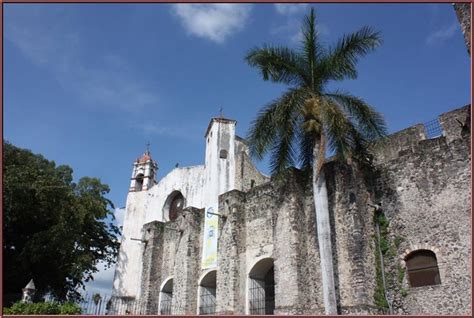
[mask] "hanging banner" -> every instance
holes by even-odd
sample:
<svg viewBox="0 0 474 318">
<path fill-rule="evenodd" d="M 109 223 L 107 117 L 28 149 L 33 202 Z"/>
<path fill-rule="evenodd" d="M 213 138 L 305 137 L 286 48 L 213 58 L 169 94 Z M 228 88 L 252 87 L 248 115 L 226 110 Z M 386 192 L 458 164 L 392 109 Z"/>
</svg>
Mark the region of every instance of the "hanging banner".
<svg viewBox="0 0 474 318">
<path fill-rule="evenodd" d="M 202 265 L 202 269 L 205 269 L 217 267 L 217 249 L 218 229 L 218 225 L 219 217 L 214 214 L 218 214 L 217 210 L 218 204 L 214 204 L 206 208 L 205 213 L 204 236 L 203 244 Z"/>
</svg>

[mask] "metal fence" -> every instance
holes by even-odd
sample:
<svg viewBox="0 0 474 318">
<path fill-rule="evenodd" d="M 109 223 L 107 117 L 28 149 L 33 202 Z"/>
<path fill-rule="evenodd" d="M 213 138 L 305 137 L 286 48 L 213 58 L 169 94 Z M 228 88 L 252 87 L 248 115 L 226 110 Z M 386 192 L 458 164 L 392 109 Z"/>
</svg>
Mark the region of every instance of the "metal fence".
<svg viewBox="0 0 474 318">
<path fill-rule="evenodd" d="M 81 314 L 100 315 L 104 315 L 108 313 L 107 311 L 110 310 L 110 305 L 113 300 L 110 295 L 101 296 L 97 294 L 97 296 L 92 295 L 88 296 L 86 295 L 83 300 L 82 300 L 77 303 L 81 308 Z"/>
<path fill-rule="evenodd" d="M 114 297 L 110 295 L 105 295 L 93 294 L 91 295 L 87 294 L 82 296 L 82 299 L 74 301 L 81 309 L 81 314 L 86 315 L 112 315 L 145 314 L 145 308 L 141 305 L 139 301 L 131 297 Z M 45 296 L 44 301 L 54 301 L 54 299 L 50 296 Z"/>
<path fill-rule="evenodd" d="M 443 130 L 438 119 L 435 119 L 424 123 L 425 130 L 426 134 L 426 138 L 431 139 L 439 137 L 443 135 Z"/>
<path fill-rule="evenodd" d="M 163 315 L 169 315 L 171 314 L 172 302 L 172 293 L 168 292 L 161 292 L 160 307 L 160 314 Z"/>
<path fill-rule="evenodd" d="M 200 289 L 201 289 L 200 293 L 199 314 L 201 315 L 205 315 L 214 314 L 216 310 L 216 288 L 206 287 L 201 286 Z"/>
<path fill-rule="evenodd" d="M 266 281 L 253 278 L 250 279 L 249 298 L 249 313 L 252 315 L 270 315 L 274 313 L 275 303 L 274 282 L 268 280 Z"/>
</svg>

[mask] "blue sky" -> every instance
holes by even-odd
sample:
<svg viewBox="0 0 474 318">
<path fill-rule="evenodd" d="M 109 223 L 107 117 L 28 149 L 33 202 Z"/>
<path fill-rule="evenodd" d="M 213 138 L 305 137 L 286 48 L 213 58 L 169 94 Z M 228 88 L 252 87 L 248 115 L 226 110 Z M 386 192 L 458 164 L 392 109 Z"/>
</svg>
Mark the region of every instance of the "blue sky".
<svg viewBox="0 0 474 318">
<path fill-rule="evenodd" d="M 237 133 L 243 137 L 258 110 L 285 90 L 285 86 L 262 81 L 257 72 L 242 60 L 248 50 L 265 43 L 298 48 L 300 22 L 310 5 L 239 4 L 234 5 L 131 4 L 4 4 L 4 138 L 17 146 L 30 149 L 57 163 L 73 166 L 75 178 L 94 175 L 112 188 L 109 196 L 118 208 L 125 205 L 133 161 L 145 150 L 147 141 L 151 143 L 150 150 L 160 169 L 157 177 L 162 177 L 178 163 L 182 166 L 202 164 L 204 160 L 204 133 L 210 118 L 219 114 L 219 108 L 223 107 L 224 116 L 238 120 Z M 381 47 L 361 60 L 358 66 L 359 76 L 357 80 L 333 83 L 329 87 L 345 90 L 365 99 L 385 116 L 390 132 L 433 119 L 439 114 L 470 103 L 470 60 L 452 4 L 315 4 L 321 39 L 330 46 L 341 36 L 368 25 L 381 32 L 384 42 Z M 89 291 L 110 292 L 112 271 L 100 272 L 95 283 L 88 286 Z M 269 172 L 264 160 L 258 165 L 263 172 Z"/>
</svg>

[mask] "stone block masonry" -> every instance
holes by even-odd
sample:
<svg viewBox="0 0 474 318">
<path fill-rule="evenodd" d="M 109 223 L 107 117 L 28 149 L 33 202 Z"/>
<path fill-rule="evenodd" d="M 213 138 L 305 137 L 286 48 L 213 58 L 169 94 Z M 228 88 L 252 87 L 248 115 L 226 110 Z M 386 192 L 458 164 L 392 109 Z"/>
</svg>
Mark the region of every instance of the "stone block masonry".
<svg viewBox="0 0 474 318">
<path fill-rule="evenodd" d="M 443 136 L 427 139 L 423 125 L 418 125 L 389 136 L 381 146 L 375 147 L 374 171 L 367 177 L 355 165 L 331 161 L 323 167 L 327 179 L 338 312 L 342 314 L 375 314 L 388 313 L 390 309 L 396 314 L 468 314 L 471 310 L 470 179 L 470 105 L 439 116 Z M 314 203 L 308 173 L 291 168 L 283 180 L 267 180 L 250 165 L 243 141 L 239 140 L 235 147 L 239 148 L 236 175 L 243 170 L 235 189 L 219 195 L 218 265 L 215 269 L 201 269 L 204 222 L 204 210 L 189 206 L 182 211 L 175 220 L 150 222 L 143 225 L 142 233 L 142 252 L 139 300 L 146 314 L 156 314 L 163 310 L 167 298 L 171 314 L 197 314 L 202 301 L 201 284 L 211 271 L 215 271 L 215 290 L 209 294 L 215 303 L 212 309 L 215 314 L 247 314 L 262 311 L 278 314 L 324 314 Z M 412 288 L 406 260 L 419 251 L 431 251 L 435 257 L 440 283 Z M 369 204 L 380 204 L 384 223 L 374 217 L 374 210 Z M 378 242 L 375 229 L 376 223 L 381 224 L 381 236 Z M 381 269 L 385 274 L 385 291 L 381 285 Z M 379 257 L 379 244 L 384 264 L 382 269 Z M 254 177 L 258 184 L 249 183 L 247 177 Z"/>
</svg>

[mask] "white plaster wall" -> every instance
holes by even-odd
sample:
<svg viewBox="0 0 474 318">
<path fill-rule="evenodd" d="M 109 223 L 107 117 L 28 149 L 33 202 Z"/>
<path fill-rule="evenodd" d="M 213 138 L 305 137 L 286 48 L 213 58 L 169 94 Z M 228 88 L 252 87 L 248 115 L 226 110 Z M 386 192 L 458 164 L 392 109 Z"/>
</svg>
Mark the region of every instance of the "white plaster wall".
<svg viewBox="0 0 474 318">
<path fill-rule="evenodd" d="M 139 241 L 130 240 L 133 238 L 141 239 L 141 230 L 145 220 L 145 198 L 147 194 L 146 190 L 139 192 L 130 192 L 127 198 L 126 209 L 122 232 L 122 240 L 118 259 L 116 267 L 113 288 L 114 295 L 121 296 L 138 296 L 141 270 L 141 260 L 143 248 L 143 244 Z"/>
<path fill-rule="evenodd" d="M 204 183 L 204 172 L 205 170 L 203 165 L 197 166 L 177 168 L 174 169 L 149 190 L 146 199 L 147 203 L 145 207 L 146 211 L 145 223 L 153 221 L 169 221 L 163 212 L 163 208 L 169 195 L 175 191 L 180 191 L 185 199 L 185 207 L 191 206 L 198 208 L 202 208 L 204 203 L 203 201 Z"/>
<path fill-rule="evenodd" d="M 154 221 L 168 221 L 163 209 L 168 196 L 175 191 L 180 191 L 185 199 L 185 207 L 205 208 L 218 202 L 218 196 L 235 188 L 235 121 L 222 121 L 213 119 L 206 140 L 206 146 L 205 165 L 194 166 L 190 167 L 175 168 L 156 184 L 146 191 L 132 192 L 128 194 L 124 221 L 122 242 L 114 280 L 114 295 L 121 296 L 132 296 L 139 297 L 142 263 L 143 243 L 129 239 L 132 238 L 140 239 L 142 235 L 141 231 L 144 224 Z M 226 159 L 220 159 L 220 149 L 228 150 L 228 155 Z"/>
<path fill-rule="evenodd" d="M 229 122 L 222 122 L 218 120 L 213 120 L 213 123 L 208 133 L 206 141 L 205 176 L 205 186 L 206 190 L 203 203 L 207 206 L 213 204 L 217 205 L 219 195 L 235 188 L 235 121 Z M 228 151 L 228 155 L 227 159 L 220 159 L 220 150 L 224 149 Z"/>
</svg>

